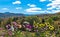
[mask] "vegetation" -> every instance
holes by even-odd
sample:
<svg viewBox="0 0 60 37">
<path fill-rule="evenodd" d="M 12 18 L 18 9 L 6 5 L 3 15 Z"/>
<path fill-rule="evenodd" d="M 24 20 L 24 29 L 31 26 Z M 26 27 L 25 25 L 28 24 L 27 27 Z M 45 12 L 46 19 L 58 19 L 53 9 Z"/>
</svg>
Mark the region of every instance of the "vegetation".
<svg viewBox="0 0 60 37">
<path fill-rule="evenodd" d="M 42 16 L 44 17 L 36 16 L 30 16 L 22 17 L 18 17 L 4 18 L 0 18 L 0 37 L 4 37 L 2 36 L 7 37 L 60 37 L 60 15 L 52 15 L 50 16 Z"/>
</svg>

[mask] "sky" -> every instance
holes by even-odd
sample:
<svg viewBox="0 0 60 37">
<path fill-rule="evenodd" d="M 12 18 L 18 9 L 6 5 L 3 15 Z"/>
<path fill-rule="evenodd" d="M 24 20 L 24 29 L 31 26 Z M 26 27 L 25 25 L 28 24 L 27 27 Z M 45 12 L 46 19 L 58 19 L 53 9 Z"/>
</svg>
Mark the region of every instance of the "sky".
<svg viewBox="0 0 60 37">
<path fill-rule="evenodd" d="M 48 13 L 55 13 L 60 12 L 60 0 L 0 0 L 0 13 L 9 12 L 14 13 L 18 13 L 31 14 L 35 14 Z"/>
</svg>

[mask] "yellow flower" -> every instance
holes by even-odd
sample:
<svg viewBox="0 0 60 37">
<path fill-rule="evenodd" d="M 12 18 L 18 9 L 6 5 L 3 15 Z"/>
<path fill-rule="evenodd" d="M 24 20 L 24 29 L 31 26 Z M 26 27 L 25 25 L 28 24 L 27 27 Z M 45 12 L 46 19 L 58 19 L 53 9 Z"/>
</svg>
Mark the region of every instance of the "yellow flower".
<svg viewBox="0 0 60 37">
<path fill-rule="evenodd" d="M 44 27 L 46 25 L 44 24 L 39 24 L 39 27 Z"/>
<path fill-rule="evenodd" d="M 46 26 L 50 26 L 50 23 L 48 22 L 45 23 Z"/>
<path fill-rule="evenodd" d="M 53 26 L 49 26 L 49 28 L 50 30 L 54 30 L 54 27 Z"/>
<path fill-rule="evenodd" d="M 38 27 L 38 24 L 40 24 L 35 22 L 35 20 L 33 24 L 35 26 L 33 27 Z"/>
</svg>

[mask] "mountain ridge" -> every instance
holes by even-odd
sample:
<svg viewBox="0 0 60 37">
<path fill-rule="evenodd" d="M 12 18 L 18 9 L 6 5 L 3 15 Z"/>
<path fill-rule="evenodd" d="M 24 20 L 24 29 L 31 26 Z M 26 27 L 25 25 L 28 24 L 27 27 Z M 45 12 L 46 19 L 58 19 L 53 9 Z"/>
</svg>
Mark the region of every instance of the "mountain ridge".
<svg viewBox="0 0 60 37">
<path fill-rule="evenodd" d="M 34 14 L 28 14 L 18 13 L 14 13 L 6 12 L 4 13 L 0 13 L 0 18 L 3 17 L 15 17 L 26 16 L 34 16 Z M 45 16 L 52 15 L 59 15 L 60 13 L 60 12 L 58 12 L 54 14 L 35 14 L 35 15 L 40 16 L 44 16 L 47 15 Z"/>
</svg>

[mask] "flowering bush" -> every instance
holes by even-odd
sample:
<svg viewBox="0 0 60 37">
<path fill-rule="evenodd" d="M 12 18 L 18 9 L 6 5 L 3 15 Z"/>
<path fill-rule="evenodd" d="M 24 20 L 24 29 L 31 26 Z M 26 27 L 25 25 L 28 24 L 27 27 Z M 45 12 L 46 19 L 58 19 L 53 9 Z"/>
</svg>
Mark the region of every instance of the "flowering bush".
<svg viewBox="0 0 60 37">
<path fill-rule="evenodd" d="M 53 21 L 53 18 L 51 18 L 52 16 L 48 18 L 49 17 L 42 17 L 32 16 L 28 16 L 30 17 L 26 17 L 22 18 L 24 17 L 21 17 L 17 18 L 19 17 L 15 18 L 9 18 L 6 20 L 1 21 L 0 24 L 1 26 L 0 31 L 1 37 L 3 36 L 8 37 L 60 37 L 60 30 L 59 23 L 60 19 L 57 23 L 55 19 Z M 49 20 L 50 20 L 50 21 L 49 22 Z"/>
</svg>

